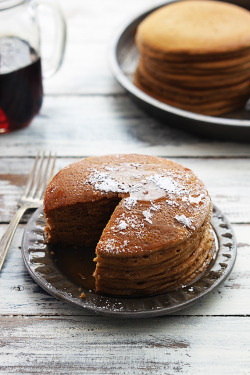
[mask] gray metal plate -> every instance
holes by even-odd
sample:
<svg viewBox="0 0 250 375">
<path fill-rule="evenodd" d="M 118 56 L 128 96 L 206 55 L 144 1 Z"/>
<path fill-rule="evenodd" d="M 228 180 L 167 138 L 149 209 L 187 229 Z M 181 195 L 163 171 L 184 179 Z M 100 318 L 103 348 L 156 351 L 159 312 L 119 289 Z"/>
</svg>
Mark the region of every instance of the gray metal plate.
<svg viewBox="0 0 250 375">
<path fill-rule="evenodd" d="M 79 286 L 67 279 L 51 256 L 43 236 L 45 221 L 43 214 L 42 206 L 34 212 L 27 225 L 23 236 L 22 247 L 22 253 L 25 264 L 32 278 L 47 292 L 57 298 L 96 313 L 109 316 L 132 318 L 150 317 L 169 314 L 183 309 L 195 303 L 213 291 L 228 277 L 234 265 L 236 257 L 236 241 L 234 233 L 230 224 L 218 208 L 213 207 L 212 224 L 214 234 L 216 250 L 215 255 L 207 269 L 199 279 L 191 284 L 177 290 L 167 293 L 155 296 L 130 298 L 123 298 L 106 296 L 98 294 L 94 291 L 84 290 L 86 298 L 80 298 Z"/>
<path fill-rule="evenodd" d="M 138 25 L 146 16 L 163 5 L 171 3 L 176 1 L 169 1 L 146 11 L 124 25 L 112 41 L 109 53 L 111 67 L 114 75 L 117 80 L 131 96 L 134 101 L 150 115 L 159 119 L 167 125 L 173 127 L 181 128 L 190 132 L 209 137 L 227 140 L 250 141 L 250 100 L 244 109 L 233 112 L 223 117 L 206 116 L 187 111 L 168 105 L 153 98 L 142 91 L 133 84 L 133 78 L 139 59 L 139 54 L 134 39 L 135 33 Z M 226 1 L 235 4 L 250 10 L 250 2 L 242 0 Z"/>
</svg>

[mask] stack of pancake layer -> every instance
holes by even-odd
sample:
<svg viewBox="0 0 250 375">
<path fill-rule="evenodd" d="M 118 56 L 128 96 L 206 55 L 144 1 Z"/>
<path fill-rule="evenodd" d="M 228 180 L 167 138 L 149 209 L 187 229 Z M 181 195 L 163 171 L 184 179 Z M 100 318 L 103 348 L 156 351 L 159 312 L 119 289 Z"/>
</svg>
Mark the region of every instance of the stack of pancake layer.
<svg viewBox="0 0 250 375">
<path fill-rule="evenodd" d="M 235 5 L 223 2 L 207 0 L 188 0 L 172 3 L 161 8 L 152 13 L 142 21 L 137 30 L 136 41 L 140 54 L 140 60 L 135 76 L 135 84 L 148 94 L 163 102 L 182 109 L 207 115 L 217 116 L 234 110 L 243 107 L 250 96 L 250 12 Z"/>
<path fill-rule="evenodd" d="M 204 185 L 189 169 L 166 159 L 141 155 L 110 155 L 99 157 L 91 157 L 72 164 L 60 171 L 54 178 L 47 188 L 44 201 L 44 210 L 46 218 L 45 238 L 48 243 L 79 245 L 85 246 L 94 246 L 96 267 L 94 275 L 96 291 L 113 295 L 151 295 L 179 288 L 194 281 L 206 268 L 214 253 L 214 242 L 210 224 L 212 206 L 210 198 Z M 56 256 L 61 256 L 59 250 Z"/>
</svg>

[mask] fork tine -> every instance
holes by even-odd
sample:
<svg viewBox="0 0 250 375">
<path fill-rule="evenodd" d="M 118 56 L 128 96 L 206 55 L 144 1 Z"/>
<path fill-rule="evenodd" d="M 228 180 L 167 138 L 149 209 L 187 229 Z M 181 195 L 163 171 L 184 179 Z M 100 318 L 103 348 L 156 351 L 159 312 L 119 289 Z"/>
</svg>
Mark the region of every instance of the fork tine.
<svg viewBox="0 0 250 375">
<path fill-rule="evenodd" d="M 41 179 L 40 187 L 36 194 L 36 198 L 41 199 L 48 183 L 49 183 L 53 176 L 54 172 L 55 163 L 56 159 L 56 155 L 55 154 L 52 160 L 51 152 L 47 158 L 47 162 L 42 176 Z M 48 174 L 49 169 L 49 165 L 51 164 L 52 161 L 52 165 L 50 168 L 50 173 Z"/>
<path fill-rule="evenodd" d="M 36 173 L 32 182 L 32 187 L 29 193 L 30 196 L 33 197 L 34 197 L 39 185 L 39 183 L 41 179 L 41 172 L 44 159 L 45 155 L 45 153 L 43 152 L 40 158 L 37 169 Z"/>
<path fill-rule="evenodd" d="M 30 190 L 33 180 L 35 169 L 37 168 L 38 160 L 40 156 L 40 153 L 38 152 L 35 159 L 33 166 L 28 177 L 28 178 L 25 188 L 23 192 L 23 196 L 27 196 L 27 195 Z"/>
<path fill-rule="evenodd" d="M 44 169 L 43 174 L 41 174 L 39 182 L 39 187 L 36 192 L 35 197 L 35 198 L 39 198 L 40 200 L 40 197 L 44 188 L 44 180 L 46 180 L 47 172 L 48 174 L 48 169 L 51 157 L 51 152 L 47 158 L 47 160 L 46 165 Z"/>
<path fill-rule="evenodd" d="M 47 184 L 51 181 L 54 175 L 55 164 L 56 162 L 56 156 L 57 158 L 56 153 L 53 158 L 51 170 L 47 181 Z"/>
</svg>

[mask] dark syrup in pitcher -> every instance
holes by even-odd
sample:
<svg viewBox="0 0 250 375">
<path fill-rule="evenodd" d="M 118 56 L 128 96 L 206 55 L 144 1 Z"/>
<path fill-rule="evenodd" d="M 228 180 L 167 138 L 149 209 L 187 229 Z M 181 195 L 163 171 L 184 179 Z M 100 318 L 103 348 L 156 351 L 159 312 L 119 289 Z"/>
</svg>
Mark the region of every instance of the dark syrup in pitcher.
<svg viewBox="0 0 250 375">
<path fill-rule="evenodd" d="M 41 108 L 43 95 L 41 67 L 41 61 L 35 52 L 27 43 L 20 39 L 12 37 L 7 38 L 0 38 L 0 133 L 5 133 L 22 128 L 28 125 Z"/>
</svg>

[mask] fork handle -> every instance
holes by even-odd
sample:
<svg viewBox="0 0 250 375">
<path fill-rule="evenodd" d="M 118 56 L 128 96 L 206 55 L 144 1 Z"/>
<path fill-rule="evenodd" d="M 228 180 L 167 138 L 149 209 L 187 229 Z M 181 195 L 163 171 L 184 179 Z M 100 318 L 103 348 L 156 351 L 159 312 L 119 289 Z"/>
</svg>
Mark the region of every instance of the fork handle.
<svg viewBox="0 0 250 375">
<path fill-rule="evenodd" d="M 19 208 L 9 224 L 5 233 L 2 238 L 0 242 L 0 272 L 1 270 L 4 262 L 9 248 L 14 235 L 17 227 L 24 213 L 27 209 L 29 207 L 23 206 Z"/>
</svg>

